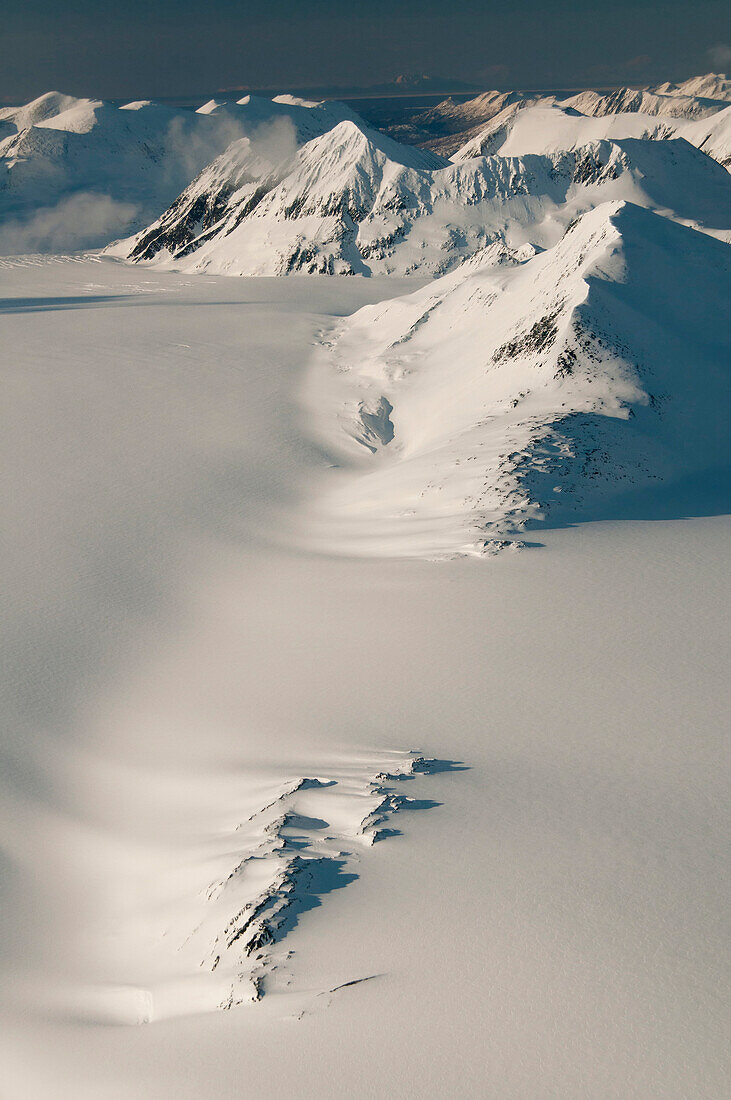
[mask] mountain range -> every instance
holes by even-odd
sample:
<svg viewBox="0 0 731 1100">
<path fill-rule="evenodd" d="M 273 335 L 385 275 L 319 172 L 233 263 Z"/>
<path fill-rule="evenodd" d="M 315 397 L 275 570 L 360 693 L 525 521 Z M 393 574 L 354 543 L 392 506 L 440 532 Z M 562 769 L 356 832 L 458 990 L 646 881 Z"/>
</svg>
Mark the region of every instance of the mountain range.
<svg viewBox="0 0 731 1100">
<path fill-rule="evenodd" d="M 630 113 L 645 116 L 660 116 L 690 121 L 708 117 L 724 109 L 731 102 L 730 83 L 723 75 L 710 74 L 679 85 L 666 84 L 644 89 L 624 87 L 605 93 L 588 90 L 563 99 L 553 95 L 539 95 L 534 93 L 489 91 L 461 103 L 449 98 L 429 109 L 412 115 L 407 122 L 397 122 L 387 128 L 387 132 L 395 138 L 427 148 L 446 156 L 451 156 L 469 142 L 478 138 L 491 120 L 500 115 L 498 127 L 512 118 L 517 111 L 539 105 L 545 107 L 554 105 L 568 112 L 589 116 L 601 116 Z M 649 123 L 645 120 L 648 136 L 655 136 Z M 643 136 L 634 129 L 625 136 Z"/>
<path fill-rule="evenodd" d="M 487 245 L 499 244 L 506 251 L 520 247 L 545 248 L 555 243 L 563 229 L 575 216 L 599 202 L 622 197 L 719 234 L 731 232 L 728 204 L 731 186 L 728 173 L 685 141 L 595 140 L 569 150 L 516 156 L 476 156 L 453 162 L 398 143 L 349 119 L 305 145 L 276 167 L 260 156 L 256 142 L 242 138 L 200 174 L 157 221 L 133 241 L 114 248 L 115 254 L 188 271 L 235 275 L 332 274 L 442 274 Z"/>
<path fill-rule="evenodd" d="M 143 101 L 117 107 L 99 100 L 79 99 L 51 91 L 21 108 L 0 109 L 0 251 L 51 251 L 60 249 L 52 233 L 63 233 L 60 250 L 102 246 L 123 233 L 143 228 L 164 209 L 201 169 L 236 140 L 259 133 L 263 143 L 287 150 L 328 130 L 352 113 L 342 104 L 314 104 L 285 95 L 272 101 L 248 96 L 235 103 L 210 101 L 194 112 Z M 97 226 L 92 212 L 104 210 L 102 222 Z M 8 247 L 3 240 L 17 241 L 21 247 Z M 83 212 L 76 199 L 83 196 Z"/>
<path fill-rule="evenodd" d="M 448 100 L 416 118 L 428 138 L 407 144 L 375 129 L 344 105 L 285 96 L 209 102 L 192 112 L 141 102 L 121 107 L 52 93 L 0 113 L 4 178 L 0 196 L 0 246 L 14 244 L 41 219 L 38 234 L 59 234 L 100 237 L 108 259 L 197 274 L 240 276 L 347 275 L 429 277 L 429 286 L 358 313 L 323 343 L 332 370 L 317 407 L 329 410 L 324 436 L 334 428 L 363 455 L 328 514 L 344 522 L 353 509 L 388 527 L 401 516 L 395 544 L 433 553 L 498 544 L 541 517 L 586 515 L 613 495 L 712 468 L 728 459 L 717 417 L 727 395 L 719 365 L 730 349 L 723 318 L 728 294 L 731 210 L 731 87 L 724 76 L 713 74 L 677 85 L 576 94 L 567 100 L 490 91 L 460 105 Z M 139 231 L 109 244 L 111 237 L 131 228 Z"/>
</svg>

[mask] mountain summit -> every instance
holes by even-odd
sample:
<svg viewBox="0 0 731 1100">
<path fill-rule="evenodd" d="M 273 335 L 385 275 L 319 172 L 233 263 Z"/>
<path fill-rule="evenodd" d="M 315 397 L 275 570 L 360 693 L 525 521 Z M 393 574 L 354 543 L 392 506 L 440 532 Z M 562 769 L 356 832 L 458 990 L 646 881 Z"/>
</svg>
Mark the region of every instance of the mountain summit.
<svg viewBox="0 0 731 1100">
<path fill-rule="evenodd" d="M 541 522 L 558 523 L 620 514 L 640 490 L 651 513 L 657 493 L 672 494 L 688 477 L 705 478 L 708 486 L 731 458 L 724 418 L 730 394 L 731 339 L 722 319 L 731 284 L 729 246 L 626 202 L 600 205 L 571 225 L 555 247 L 514 266 L 495 269 L 490 257 L 476 256 L 451 274 L 412 295 L 363 309 L 343 324 L 323 354 L 318 385 L 311 398 L 325 439 L 350 469 L 322 506 L 319 521 L 329 535 L 355 550 L 362 538 L 385 554 L 427 556 L 480 551 Z"/>
</svg>

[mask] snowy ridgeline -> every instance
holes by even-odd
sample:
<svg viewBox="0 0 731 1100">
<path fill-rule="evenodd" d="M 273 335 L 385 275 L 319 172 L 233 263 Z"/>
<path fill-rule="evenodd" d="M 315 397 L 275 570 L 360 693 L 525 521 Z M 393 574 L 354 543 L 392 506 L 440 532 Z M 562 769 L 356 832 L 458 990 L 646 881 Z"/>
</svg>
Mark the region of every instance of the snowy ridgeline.
<svg viewBox="0 0 731 1100">
<path fill-rule="evenodd" d="M 0 254 L 62 251 L 103 246 L 122 234 L 139 230 L 160 214 L 197 173 L 236 140 L 257 134 L 263 151 L 278 161 L 298 145 L 328 130 L 352 113 L 342 104 L 311 104 L 284 96 L 272 101 L 249 96 L 236 103 L 209 102 L 196 111 L 177 109 L 146 101 L 134 102 L 118 108 L 102 101 L 77 99 L 51 91 L 24 107 L 0 109 Z"/>
<path fill-rule="evenodd" d="M 731 234 L 730 179 L 722 166 L 731 159 L 731 108 L 724 99 L 630 92 L 602 98 L 591 92 L 564 103 L 489 92 L 462 107 L 443 105 L 447 128 L 482 111 L 491 119 L 453 153 L 453 159 L 392 140 L 356 118 L 347 119 L 276 160 L 257 135 L 236 142 L 194 179 L 163 215 L 134 239 L 115 246 L 112 254 L 179 270 L 231 275 L 342 274 L 444 274 L 471 255 L 499 241 L 508 248 L 553 246 L 575 216 L 607 200 L 626 199 L 727 239 Z"/>
<path fill-rule="evenodd" d="M 476 256 L 452 273 L 405 297 L 361 309 L 327 339 L 311 391 L 311 417 L 345 469 L 303 525 L 304 536 L 321 548 L 336 545 L 345 553 L 440 557 L 454 553 L 493 553 L 539 521 L 557 524 L 626 514 L 629 501 L 653 516 L 661 498 L 673 510 L 672 497 L 688 479 L 700 479 L 699 501 L 707 488 L 723 494 L 723 478 L 731 459 L 726 417 L 730 392 L 731 335 L 724 319 L 731 288 L 730 246 L 628 203 L 605 203 L 577 220 L 554 248 L 496 266 L 494 254 Z"/>
<path fill-rule="evenodd" d="M 120 914 L 111 910 L 99 925 L 100 942 L 114 965 L 130 979 L 124 987 L 101 982 L 92 987 L 66 989 L 61 1009 L 71 1006 L 82 1018 L 105 1023 L 139 1024 L 255 1003 L 274 992 L 289 1015 L 300 1016 L 341 987 L 291 991 L 293 956 L 288 937 L 304 913 L 328 904 L 326 896 L 353 883 L 363 872 L 369 849 L 377 842 L 400 834 L 395 815 L 437 807 L 441 803 L 424 797 L 422 780 L 436 773 L 464 770 L 459 762 L 427 759 L 409 751 L 339 759 L 317 776 L 288 777 L 266 768 L 236 779 L 233 802 L 241 811 L 240 820 L 230 805 L 215 805 L 203 837 L 186 848 L 160 846 L 135 850 L 133 867 L 146 876 L 144 893 L 126 886 L 137 902 Z M 354 985 L 378 975 L 354 974 L 344 985 Z"/>
<path fill-rule="evenodd" d="M 441 273 L 500 235 L 509 237 L 528 228 L 542 247 L 556 242 L 546 221 L 562 223 L 563 206 L 596 204 L 596 186 L 616 182 L 611 196 L 665 209 L 715 231 L 729 229 L 723 203 L 704 193 L 714 183 L 695 176 L 703 170 L 684 153 L 669 182 L 667 163 L 621 146 L 627 140 L 682 139 L 725 166 L 731 157 L 731 98 L 726 78 L 710 75 L 679 86 L 664 85 L 650 91 L 622 89 L 605 97 L 589 91 L 564 101 L 491 91 L 461 105 L 447 99 L 408 127 L 391 127 L 393 140 L 375 131 L 342 103 L 314 103 L 284 95 L 271 100 L 247 95 L 236 103 L 211 101 L 192 112 L 144 101 L 120 107 L 51 92 L 22 107 L 0 109 L 0 254 L 64 251 L 105 245 L 115 238 L 146 229 L 128 250 L 137 258 L 172 260 L 191 269 L 234 274 L 413 272 Z M 497 160 L 465 166 L 464 162 L 486 155 Z"/>
<path fill-rule="evenodd" d="M 461 104 L 449 99 L 413 117 L 406 123 L 397 123 L 389 127 L 387 132 L 393 137 L 428 148 L 445 156 L 451 156 L 466 144 L 486 130 L 487 124 L 500 115 L 496 130 L 517 111 L 527 107 L 555 105 L 572 114 L 605 116 L 628 113 L 643 115 L 645 129 L 651 116 L 690 121 L 708 117 L 724 109 L 731 100 L 731 82 L 721 75 L 710 74 L 676 85 L 664 84 L 651 89 L 622 88 L 604 95 L 589 90 L 564 100 L 558 100 L 552 96 L 529 96 L 519 92 L 486 92 Z"/>
<path fill-rule="evenodd" d="M 541 154 L 479 156 L 454 163 L 394 142 L 351 121 L 343 121 L 329 132 L 305 144 L 292 158 L 273 169 L 248 138 L 237 143 L 195 180 L 157 222 L 131 242 L 114 247 L 113 254 L 182 271 L 232 275 L 337 274 L 443 274 L 491 244 L 501 243 L 506 251 L 524 246 L 551 247 L 575 216 L 604 201 L 624 198 L 720 235 L 731 235 L 731 179 L 725 169 L 684 141 L 594 140 L 577 148 Z"/>
</svg>

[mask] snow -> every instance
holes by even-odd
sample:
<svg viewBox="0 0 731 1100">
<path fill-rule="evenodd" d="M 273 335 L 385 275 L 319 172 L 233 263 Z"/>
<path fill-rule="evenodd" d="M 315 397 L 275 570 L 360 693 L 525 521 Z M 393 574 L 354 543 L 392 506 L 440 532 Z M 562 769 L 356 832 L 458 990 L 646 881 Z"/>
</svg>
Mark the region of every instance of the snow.
<svg viewBox="0 0 731 1100">
<path fill-rule="evenodd" d="M 17 131 L 37 125 L 54 121 L 69 112 L 90 112 L 104 104 L 101 100 L 81 99 L 54 91 L 42 95 L 29 103 L 18 107 L 0 108 L 0 121 L 12 126 Z"/>
<path fill-rule="evenodd" d="M 655 94 L 649 91 L 622 88 L 607 94 L 601 95 L 592 91 L 582 92 L 559 102 L 562 108 L 571 108 L 589 116 L 604 116 L 610 114 L 630 112 L 648 115 L 660 115 L 684 119 L 704 118 L 717 112 L 725 105 L 723 100 L 710 99 L 692 95 Z"/>
<path fill-rule="evenodd" d="M 326 440 L 343 456 L 340 480 L 315 513 L 327 546 L 340 545 L 345 552 L 435 557 L 481 552 L 546 518 L 553 524 L 614 514 L 626 496 L 701 476 L 711 485 L 731 463 L 725 414 L 731 395 L 727 371 L 731 350 L 727 328 L 720 323 L 731 288 L 729 246 L 627 203 L 602 204 L 578 220 L 555 247 L 518 264 L 498 267 L 478 255 L 451 274 L 404 298 L 366 308 L 345 321 L 328 343 L 321 378 L 310 399 Z M 311 533 L 314 523 L 308 514 L 303 525 Z M 387 421 L 388 434 L 377 431 Z"/>
<path fill-rule="evenodd" d="M 103 262 L 39 260 L 2 268 L 3 323 L 15 351 L 6 373 L 5 469 L 13 492 L 5 562 L 10 685 L 3 831 L 14 869 L 6 884 L 3 1071 L 10 1096 L 236 1096 L 244 1079 L 253 1095 L 370 1094 L 374 1084 L 386 1095 L 435 1095 L 450 1087 L 472 1095 L 719 1095 L 723 1087 L 718 997 L 722 951 L 722 771 L 725 520 L 695 518 L 605 523 L 541 532 L 542 550 L 439 564 L 300 553 L 291 536 L 301 501 L 333 477 L 298 396 L 310 373 L 302 351 L 341 315 L 399 292 L 397 280 L 197 279 Z M 141 1028 L 128 1025 L 153 975 L 185 960 L 154 936 L 176 895 L 177 932 L 206 908 L 192 886 L 238 864 L 243 845 L 231 832 L 277 778 L 374 775 L 376 760 L 413 749 L 469 768 L 417 778 L 399 790 L 440 806 L 395 817 L 402 834 L 364 851 L 347 886 L 322 895 L 282 941 L 284 989 L 234 1011 L 173 1017 Z M 188 1005 L 198 981 L 189 978 L 172 1001 Z"/>
<path fill-rule="evenodd" d="M 691 121 L 662 114 L 647 114 L 631 111 L 587 116 L 559 103 L 539 103 L 535 105 L 514 104 L 495 116 L 480 133 L 462 146 L 451 158 L 457 161 L 488 154 L 511 156 L 569 150 L 599 139 L 618 140 L 625 138 L 662 140 L 673 137 L 683 138 L 726 166 L 729 162 L 729 134 L 731 130 L 731 108 L 724 107 L 711 116 Z"/>
<path fill-rule="evenodd" d="M 444 157 L 397 143 L 369 129 L 345 105 L 278 96 L 272 100 L 250 95 L 235 103 L 211 100 L 193 113 L 141 100 L 117 108 L 97 100 L 79 99 L 52 92 L 23 107 L 0 111 L 0 213 L 6 233 L 0 236 L 0 254 L 96 248 L 148 226 L 148 232 L 171 221 L 170 204 L 186 206 L 187 184 L 199 195 L 212 185 L 201 169 L 221 181 L 226 163 L 237 174 L 242 147 L 280 169 L 303 147 L 289 179 L 270 171 L 264 174 L 269 194 L 232 240 L 198 252 L 194 270 L 236 274 L 280 274 L 291 270 L 324 273 L 412 273 L 423 267 L 438 275 L 505 232 L 500 223 L 522 221 L 519 211 L 485 210 L 491 186 L 457 177 L 423 177 L 446 167 Z M 458 164 L 486 154 L 512 158 L 536 154 L 552 157 L 610 140 L 681 137 L 727 166 L 731 157 L 730 112 L 719 99 L 623 90 L 606 98 L 589 92 L 564 103 L 523 98 L 517 93 L 487 93 L 464 105 L 442 104 L 424 126 L 468 129 L 450 140 Z M 539 223 L 553 216 L 539 200 L 552 192 L 551 184 L 527 178 L 517 192 L 528 190 L 540 206 Z M 88 221 L 73 216 L 79 195 L 95 213 Z M 316 174 L 319 201 L 301 202 L 301 189 L 313 185 Z M 357 222 L 368 219 L 357 242 L 347 215 L 355 213 Z M 304 205 L 311 208 L 315 221 L 301 221 Z M 693 181 L 683 183 L 688 197 L 697 193 Z M 243 196 L 245 206 L 258 191 L 253 188 Z M 347 208 L 351 192 L 358 200 L 352 211 Z M 229 212 L 239 217 L 234 194 Z M 548 163 L 544 170 L 551 176 L 557 166 Z M 505 198 L 498 184 L 497 205 Z M 546 244 L 539 233 L 531 243 Z M 486 128 L 473 124 L 489 117 Z M 256 166 L 248 174 L 258 180 Z"/>
<path fill-rule="evenodd" d="M 3 542 L 0 831 L 4 928 L 0 944 L 0 1057 L 8 1100 L 111 1100 L 257 1096 L 717 1097 L 725 1094 L 724 957 L 728 587 L 729 174 L 724 168 L 726 79 L 714 75 L 582 107 L 484 97 L 493 152 L 449 160 L 374 132 L 340 105 L 251 97 L 183 113 L 141 100 L 120 108 L 52 93 L 0 118 L 6 174 L 0 214 Z M 78 253 L 79 241 L 108 244 L 120 226 L 145 232 L 102 253 Z M 462 124 L 445 106 L 434 127 Z M 691 119 L 672 114 L 692 95 Z"/>
<path fill-rule="evenodd" d="M 731 236 L 731 180 L 726 172 L 684 141 L 645 142 L 634 139 L 617 142 L 602 141 L 545 155 L 474 157 L 453 164 L 424 151 L 400 144 L 350 121 L 344 121 L 296 151 L 292 141 L 243 140 L 234 144 L 188 186 L 161 218 L 134 239 L 114 246 L 112 254 L 188 272 L 232 275 L 444 273 L 488 245 L 551 247 L 575 216 L 601 201 L 622 197 L 721 236 Z"/>
<path fill-rule="evenodd" d="M 523 92 L 487 91 L 463 103 L 456 103 L 450 98 L 429 109 L 413 115 L 405 122 L 397 122 L 388 127 L 388 133 L 396 139 L 415 144 L 446 156 L 451 156 L 463 146 L 493 129 L 485 124 L 498 116 L 498 129 L 522 109 L 537 106 L 543 108 L 552 106 L 589 116 L 600 116 L 628 112 L 690 120 L 707 117 L 724 108 L 731 98 L 731 84 L 723 74 L 708 74 L 677 85 L 666 83 L 653 88 L 620 87 L 608 93 L 587 90 L 560 100 L 554 95 L 527 94 Z"/>
<path fill-rule="evenodd" d="M 487 122 L 512 104 L 536 102 L 536 98 L 527 97 L 521 92 L 503 92 L 493 89 L 463 103 L 456 103 L 450 98 L 425 111 L 419 113 L 404 122 L 397 123 L 388 128 L 389 135 L 400 141 L 415 144 L 447 157 L 451 156 L 459 147 L 478 134 Z"/>
<path fill-rule="evenodd" d="M 237 104 L 206 105 L 202 111 L 183 111 L 144 100 L 117 108 L 105 103 L 49 93 L 23 108 L 0 111 L 0 218 L 3 227 L 11 226 L 10 245 L 0 238 L 0 254 L 58 250 L 57 227 L 62 226 L 65 250 L 101 247 L 146 225 L 158 216 L 201 169 L 236 140 L 258 138 L 271 128 L 289 129 L 291 144 L 312 139 L 353 114 L 341 104 L 284 103 L 250 96 Z M 67 218 L 67 207 L 79 194 L 108 214 L 100 230 Z M 44 211 L 42 227 L 35 218 L 40 208 Z M 53 222 L 53 232 L 43 237 L 44 227 Z"/>
<path fill-rule="evenodd" d="M 666 83 L 660 85 L 652 90 L 659 94 L 704 97 L 719 100 L 731 101 L 731 80 L 727 79 L 726 74 L 714 73 L 710 73 L 692 78 L 678 84 Z"/>
<path fill-rule="evenodd" d="M 242 134 L 250 135 L 263 125 L 269 125 L 278 120 L 286 120 L 292 124 L 300 144 L 326 132 L 345 119 L 355 120 L 359 117 L 345 105 L 336 101 L 311 101 L 288 95 L 277 96 L 272 99 L 254 95 L 246 95 L 234 103 L 212 100 L 197 109 L 196 114 L 227 115 L 238 120 L 242 126 Z"/>
</svg>

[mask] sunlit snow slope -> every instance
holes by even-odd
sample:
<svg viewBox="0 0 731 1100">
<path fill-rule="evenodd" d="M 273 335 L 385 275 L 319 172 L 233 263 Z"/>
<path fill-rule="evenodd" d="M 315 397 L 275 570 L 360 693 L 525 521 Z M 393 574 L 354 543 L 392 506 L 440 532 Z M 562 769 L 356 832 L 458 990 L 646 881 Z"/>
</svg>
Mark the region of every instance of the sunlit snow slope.
<svg viewBox="0 0 731 1100">
<path fill-rule="evenodd" d="M 731 288 L 731 256 L 727 245 L 628 203 L 607 203 L 581 217 L 554 248 L 521 263 L 495 269 L 490 257 L 475 257 L 450 275 L 409 296 L 365 309 L 346 321 L 330 340 L 313 404 L 328 442 L 342 454 L 346 469 L 322 509 L 323 537 L 353 552 L 431 555 L 489 550 L 541 519 L 554 524 L 621 513 L 622 498 L 638 490 L 665 490 L 691 476 L 700 476 L 712 485 L 731 459 L 726 422 L 731 341 L 724 318 Z M 340 423 L 341 446 L 333 426 Z"/>
<path fill-rule="evenodd" d="M 728 522 L 700 494 L 634 520 L 537 531 L 541 550 L 429 562 L 383 557 L 396 547 L 375 507 L 354 538 L 321 502 L 332 487 L 360 489 L 345 462 L 386 460 L 401 435 L 428 448 L 439 430 L 439 412 L 414 369 L 414 415 L 400 382 L 367 422 L 376 455 L 343 436 L 336 391 L 314 413 L 328 425 L 324 439 L 302 399 L 314 341 L 360 308 L 411 290 L 403 279 L 199 279 L 101 260 L 34 258 L 0 264 L 3 399 L 3 575 L 0 806 L 3 930 L 0 940 L 0 1088 L 4 1100 L 236 1100 L 240 1097 L 486 1097 L 491 1099 L 724 1096 L 726 1037 L 722 1012 L 727 820 L 724 768 Z M 698 316 L 693 248 L 720 272 L 719 243 L 640 211 L 614 210 L 605 222 L 575 226 L 566 239 L 566 310 L 543 369 L 526 341 L 514 359 L 492 363 L 497 347 L 520 339 L 553 303 L 545 267 L 532 267 L 538 300 L 495 287 L 495 274 L 518 283 L 535 260 L 474 279 L 472 289 L 507 298 L 493 340 L 484 307 L 469 302 L 470 267 L 433 286 L 455 326 L 455 356 L 435 344 L 439 305 L 422 324 L 425 377 L 441 366 L 459 382 L 469 331 L 483 344 L 483 366 L 508 379 L 511 365 L 545 391 L 548 412 L 572 381 L 553 379 L 571 307 L 636 335 L 632 322 L 680 348 Z M 359 364 L 391 356 L 364 322 L 383 317 L 391 344 L 428 310 L 428 292 L 359 316 L 351 347 L 355 386 L 370 390 Z M 577 366 L 576 391 L 657 393 L 676 373 L 653 357 L 656 380 L 611 361 Z M 707 328 L 679 392 L 705 380 L 717 328 Z M 682 247 L 687 253 L 687 308 L 667 286 Z M 419 774 L 411 751 L 464 763 L 459 769 Z M 473 348 L 474 403 L 486 396 L 478 349 Z M 396 520 L 409 553 L 425 549 Z M 586 263 L 568 244 L 572 235 L 588 249 Z M 468 544 L 461 518 L 448 529 Z M 652 310 L 669 302 L 671 324 Z M 550 342 L 550 324 L 530 338 Z M 653 277 L 638 289 L 632 271 Z"/>
<path fill-rule="evenodd" d="M 601 97 L 594 98 L 583 92 L 581 102 L 588 112 L 582 114 L 570 105 L 543 100 L 535 104 L 515 104 L 506 108 L 492 119 L 483 129 L 454 153 L 453 159 L 457 161 L 488 154 L 523 155 L 530 153 L 545 153 L 575 148 L 598 139 L 618 140 L 631 137 L 646 140 L 663 140 L 674 137 L 683 138 L 726 167 L 731 163 L 731 107 L 719 102 L 717 112 L 701 117 L 676 117 L 661 111 L 649 113 L 622 110 L 615 112 L 596 109 Z"/>
<path fill-rule="evenodd" d="M 248 95 L 237 103 L 209 103 L 197 111 L 176 109 L 149 102 L 133 102 L 119 108 L 99 100 L 78 99 L 51 91 L 23 107 L 0 110 L 0 254 L 99 247 L 146 224 L 156 217 L 204 166 L 236 140 L 246 137 L 261 144 L 262 155 L 277 159 L 353 113 L 338 103 L 318 104 L 283 96 L 273 101 Z"/>
<path fill-rule="evenodd" d="M 505 246 L 496 256 L 524 246 L 551 247 L 574 217 L 603 201 L 624 198 L 723 236 L 731 236 L 731 178 L 724 170 L 685 141 L 591 140 L 587 145 L 538 155 L 470 157 L 455 164 L 398 143 L 346 120 L 273 167 L 254 142 L 240 140 L 198 176 L 157 222 L 132 241 L 115 247 L 112 253 L 184 271 L 235 275 L 444 273 L 490 243 Z"/>
<path fill-rule="evenodd" d="M 4 1100 L 235 1100 L 246 1097 L 484 1097 L 496 1100 L 722 1097 L 727 1093 L 723 1012 L 726 685 L 731 253 L 728 80 L 713 74 L 681 84 L 555 99 L 489 92 L 464 105 L 443 103 L 420 119 L 432 149 L 392 141 L 337 104 L 251 97 L 183 112 L 144 102 L 121 107 L 52 93 L 0 113 L 0 255 L 34 248 L 36 255 L 0 256 L 3 501 L 0 728 L 0 1088 Z M 433 151 L 446 140 L 464 145 L 451 161 Z"/>
</svg>

